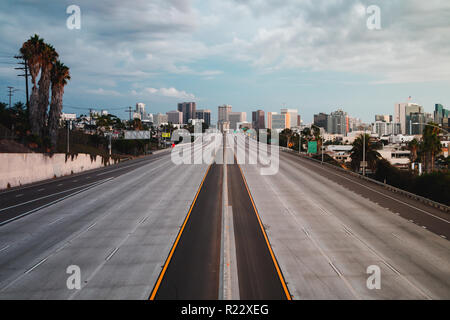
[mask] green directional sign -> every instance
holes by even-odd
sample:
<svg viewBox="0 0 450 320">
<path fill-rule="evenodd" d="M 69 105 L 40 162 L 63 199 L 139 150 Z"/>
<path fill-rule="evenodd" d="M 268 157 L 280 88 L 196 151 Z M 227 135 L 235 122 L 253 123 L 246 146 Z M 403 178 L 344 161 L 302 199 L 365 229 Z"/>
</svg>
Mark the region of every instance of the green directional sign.
<svg viewBox="0 0 450 320">
<path fill-rule="evenodd" d="M 317 152 L 317 141 L 309 141 L 308 144 L 308 153 L 311 154 L 316 154 Z"/>
</svg>

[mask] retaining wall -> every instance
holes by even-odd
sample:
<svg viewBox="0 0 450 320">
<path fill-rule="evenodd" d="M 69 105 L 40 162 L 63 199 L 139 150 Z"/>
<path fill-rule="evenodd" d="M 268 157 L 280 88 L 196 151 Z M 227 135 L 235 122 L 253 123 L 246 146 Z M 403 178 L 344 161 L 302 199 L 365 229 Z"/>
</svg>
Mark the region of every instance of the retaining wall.
<svg viewBox="0 0 450 320">
<path fill-rule="evenodd" d="M 66 154 L 55 154 L 51 156 L 39 153 L 0 153 L 0 190 L 5 189 L 9 187 L 13 187 L 39 181 L 67 175 L 101 167 L 106 165 L 102 163 L 102 157 L 98 156 L 93 156 L 86 154 L 80 154 L 68 157 L 66 160 Z"/>
</svg>

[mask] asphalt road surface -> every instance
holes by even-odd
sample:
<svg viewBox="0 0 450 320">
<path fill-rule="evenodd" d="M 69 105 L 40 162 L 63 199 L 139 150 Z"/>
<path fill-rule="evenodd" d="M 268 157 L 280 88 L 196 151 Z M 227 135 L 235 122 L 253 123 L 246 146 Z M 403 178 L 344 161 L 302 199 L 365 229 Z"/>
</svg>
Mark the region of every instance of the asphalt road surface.
<svg viewBox="0 0 450 320">
<path fill-rule="evenodd" d="M 265 237 L 258 219 L 258 215 L 253 205 L 238 164 L 232 164 L 227 167 L 228 175 L 228 193 L 229 201 L 233 214 L 235 241 L 240 298 L 246 300 L 285 300 L 291 297 L 283 286 L 284 280 L 280 271 L 276 269 L 277 263 L 272 256 L 270 250 L 270 246 Z"/>
<path fill-rule="evenodd" d="M 221 235 L 222 205 L 222 187 L 223 165 L 213 164 L 208 171 L 197 197 L 195 198 L 192 209 L 170 261 L 166 261 L 168 270 L 161 276 L 162 282 L 155 290 L 155 300 L 217 300 L 219 295 Z"/>
</svg>

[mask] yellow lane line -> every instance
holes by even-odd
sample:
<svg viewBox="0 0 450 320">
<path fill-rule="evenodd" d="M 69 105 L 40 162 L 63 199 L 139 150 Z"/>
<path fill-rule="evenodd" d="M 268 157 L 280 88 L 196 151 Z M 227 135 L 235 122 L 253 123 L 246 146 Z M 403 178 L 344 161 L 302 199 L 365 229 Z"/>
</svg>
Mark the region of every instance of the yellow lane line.
<svg viewBox="0 0 450 320">
<path fill-rule="evenodd" d="M 154 300 L 158 290 L 160 286 L 167 269 L 176 248 L 183 232 L 197 199 L 207 175 L 212 165 L 210 165 L 207 170 L 198 189 L 198 190 L 191 205 L 187 215 L 179 232 L 175 241 L 167 258 L 163 268 L 160 274 L 153 290 L 150 296 L 149 300 Z"/>
<path fill-rule="evenodd" d="M 287 300 L 292 300 L 291 294 L 290 294 L 283 276 L 282 274 L 279 266 L 272 249 L 266 233 L 256 207 L 252 196 L 247 184 L 247 182 L 241 168 L 239 164 L 238 165 L 239 169 L 249 196 L 253 206 L 256 215 L 262 232 L 263 234 L 270 253 L 277 272 L 283 288 L 286 296 Z"/>
</svg>

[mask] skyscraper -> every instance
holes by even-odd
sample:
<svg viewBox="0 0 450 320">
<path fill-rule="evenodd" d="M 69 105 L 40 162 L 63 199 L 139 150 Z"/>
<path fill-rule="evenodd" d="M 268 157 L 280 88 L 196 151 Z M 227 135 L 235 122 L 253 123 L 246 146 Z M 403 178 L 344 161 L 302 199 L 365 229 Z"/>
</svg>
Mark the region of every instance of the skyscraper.
<svg viewBox="0 0 450 320">
<path fill-rule="evenodd" d="M 230 114 L 232 110 L 232 106 L 230 105 L 224 105 L 218 107 L 218 121 L 229 121 L 229 114 Z"/>
<path fill-rule="evenodd" d="M 182 112 L 183 114 L 183 124 L 188 124 L 189 120 L 195 118 L 196 108 L 196 103 L 194 102 L 185 102 L 183 103 L 179 103 L 178 106 L 178 111 Z"/>
<path fill-rule="evenodd" d="M 327 114 L 324 113 L 314 114 L 314 125 L 321 128 L 325 129 L 326 132 L 330 133 L 331 131 L 331 116 Z"/>
<path fill-rule="evenodd" d="M 400 123 L 401 131 L 402 134 L 409 134 L 411 125 L 410 114 L 413 113 L 423 113 L 423 107 L 418 104 L 409 102 L 407 103 L 401 103 L 395 104 L 394 111 L 394 122 L 396 123 Z"/>
<path fill-rule="evenodd" d="M 238 124 L 246 121 L 246 112 L 230 112 L 229 115 L 230 129 L 233 130 L 237 130 L 238 128 Z"/>
<path fill-rule="evenodd" d="M 263 110 L 258 110 L 253 112 L 252 113 L 252 125 L 253 129 L 257 130 L 261 129 L 265 129 L 265 115 Z"/>
<path fill-rule="evenodd" d="M 346 135 L 349 131 L 349 128 L 348 117 L 347 113 L 340 109 L 336 111 L 331 113 L 331 129 L 329 133 L 336 134 Z"/>
<path fill-rule="evenodd" d="M 179 111 L 175 110 L 176 111 L 170 111 L 166 113 L 166 114 L 168 118 L 168 122 L 174 124 L 182 124 L 183 122 L 183 113 Z"/>
<path fill-rule="evenodd" d="M 211 124 L 211 110 L 206 109 L 204 110 L 198 109 L 196 112 L 195 118 L 198 119 L 204 120 L 204 122 L 209 128 Z"/>
<path fill-rule="evenodd" d="M 297 122 L 298 120 L 297 118 L 298 114 L 298 110 L 292 109 L 281 109 L 281 114 L 284 115 L 285 115 L 286 121 L 286 128 L 291 128 L 297 126 Z"/>
</svg>

